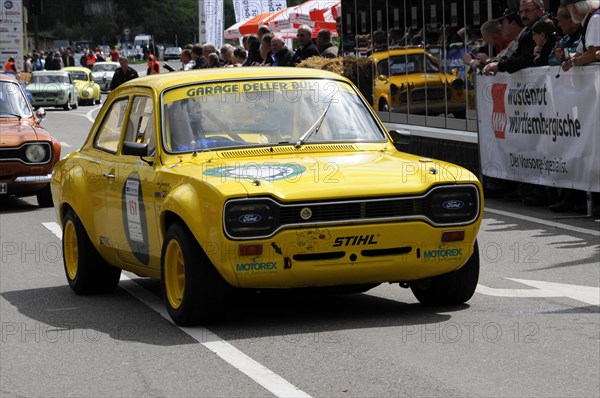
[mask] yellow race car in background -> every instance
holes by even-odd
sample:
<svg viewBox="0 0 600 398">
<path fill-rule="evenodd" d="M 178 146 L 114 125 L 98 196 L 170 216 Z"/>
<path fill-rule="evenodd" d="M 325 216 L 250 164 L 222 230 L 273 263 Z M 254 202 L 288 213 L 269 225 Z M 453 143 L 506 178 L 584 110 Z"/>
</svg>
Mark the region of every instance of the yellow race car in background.
<svg viewBox="0 0 600 398">
<path fill-rule="evenodd" d="M 458 166 L 400 152 L 397 148 L 409 140 L 405 132 L 387 131 L 363 97 L 348 80 L 336 74 L 318 70 L 294 68 L 253 68 L 247 67 L 177 72 L 133 79 L 109 94 L 82 148 L 56 164 L 51 184 L 53 199 L 63 231 L 64 266 L 70 287 L 78 294 L 110 291 L 117 286 L 121 270 L 160 279 L 166 308 L 176 324 L 187 325 L 210 322 L 222 316 L 234 289 L 329 287 L 349 291 L 365 291 L 386 281 L 411 288 L 419 301 L 428 304 L 459 304 L 471 299 L 477 285 L 480 261 L 476 240 L 483 212 L 482 186 L 472 173 Z"/>
<path fill-rule="evenodd" d="M 66 67 L 61 69 L 61 70 L 69 73 L 73 79 L 78 92 L 79 105 L 88 104 L 88 105 L 99 104 L 101 103 L 101 95 L 100 86 L 95 82 L 94 82 L 92 73 L 90 69 L 83 67 Z"/>
<path fill-rule="evenodd" d="M 371 57 L 374 63 L 375 74 L 374 91 L 374 108 L 380 111 L 425 115 L 453 114 L 456 118 L 465 118 L 466 108 L 465 81 L 456 74 L 448 74 L 443 72 L 438 59 L 421 48 L 402 48 L 385 51 L 375 52 Z"/>
</svg>

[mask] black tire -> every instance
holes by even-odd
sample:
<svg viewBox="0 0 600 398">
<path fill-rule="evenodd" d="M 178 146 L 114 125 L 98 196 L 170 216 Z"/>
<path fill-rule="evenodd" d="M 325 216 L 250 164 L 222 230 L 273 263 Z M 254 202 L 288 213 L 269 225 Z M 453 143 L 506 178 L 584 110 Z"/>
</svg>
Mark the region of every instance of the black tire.
<svg viewBox="0 0 600 398">
<path fill-rule="evenodd" d="M 78 104 L 76 101 L 75 103 L 71 105 L 72 110 L 73 109 L 77 109 L 78 108 Z"/>
<path fill-rule="evenodd" d="M 168 228 L 163 244 L 161 255 L 161 283 L 163 298 L 169 315 L 176 324 L 182 326 L 188 326 L 212 323 L 222 318 L 230 292 L 230 288 L 213 266 L 193 235 L 186 227 L 176 223 Z"/>
<path fill-rule="evenodd" d="M 47 207 L 51 207 L 53 206 L 53 202 L 49 183 L 46 187 L 41 190 L 37 192 L 36 197 L 37 197 L 38 205 L 43 208 Z"/>
<path fill-rule="evenodd" d="M 76 294 L 84 295 L 89 294 L 106 293 L 114 290 L 118 285 L 121 273 L 121 269 L 111 266 L 102 258 L 93 245 L 88 236 L 80 220 L 72 210 L 68 210 L 65 215 L 63 221 L 63 257 L 65 273 L 70 286 Z"/>
<path fill-rule="evenodd" d="M 389 112 L 389 107 L 386 100 L 382 99 L 379 104 L 379 111 L 385 112 Z"/>
<path fill-rule="evenodd" d="M 413 293 L 419 302 L 425 305 L 456 305 L 466 303 L 473 295 L 477 285 L 479 273 L 480 263 L 478 247 L 477 241 L 475 241 L 473 254 L 464 266 L 457 270 L 452 272 L 431 278 L 415 281 L 410 283 L 410 287 Z"/>
<path fill-rule="evenodd" d="M 72 99 L 69 97 L 66 103 L 63 107 L 64 110 L 68 110 L 67 111 L 71 109 L 70 100 Z"/>
</svg>

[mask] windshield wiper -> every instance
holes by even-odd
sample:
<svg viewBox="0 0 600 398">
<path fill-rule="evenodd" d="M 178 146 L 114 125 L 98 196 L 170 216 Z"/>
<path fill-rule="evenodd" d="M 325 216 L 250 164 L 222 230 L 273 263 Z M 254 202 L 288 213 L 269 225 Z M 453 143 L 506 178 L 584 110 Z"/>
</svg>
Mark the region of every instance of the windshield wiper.
<svg viewBox="0 0 600 398">
<path fill-rule="evenodd" d="M 316 121 L 299 139 L 295 144 L 295 148 L 299 148 L 314 134 L 318 132 L 325 118 L 325 117 L 333 102 L 333 97 L 322 114 Z"/>
</svg>

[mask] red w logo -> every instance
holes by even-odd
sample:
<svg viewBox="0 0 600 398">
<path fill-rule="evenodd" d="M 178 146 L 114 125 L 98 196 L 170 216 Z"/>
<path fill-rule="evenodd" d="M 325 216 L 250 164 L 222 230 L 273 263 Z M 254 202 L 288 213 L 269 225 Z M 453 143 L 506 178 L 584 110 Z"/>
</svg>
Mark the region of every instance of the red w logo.
<svg viewBox="0 0 600 398">
<path fill-rule="evenodd" d="M 507 88 L 507 84 L 493 84 L 491 90 L 492 97 L 493 101 L 492 120 L 492 125 L 496 138 L 501 139 L 505 139 L 505 131 L 507 123 L 507 117 L 505 109 L 505 93 Z"/>
</svg>

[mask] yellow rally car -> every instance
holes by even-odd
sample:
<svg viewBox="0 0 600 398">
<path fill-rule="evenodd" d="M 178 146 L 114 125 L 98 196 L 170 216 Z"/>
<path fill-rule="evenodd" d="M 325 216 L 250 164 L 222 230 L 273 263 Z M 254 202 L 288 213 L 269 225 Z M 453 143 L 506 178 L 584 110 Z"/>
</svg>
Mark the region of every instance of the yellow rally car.
<svg viewBox="0 0 600 398">
<path fill-rule="evenodd" d="M 371 57 L 375 65 L 376 76 L 374 86 L 374 108 L 380 111 L 388 111 L 413 114 L 420 114 L 435 115 L 452 113 L 456 118 L 464 118 L 466 113 L 465 81 L 456 74 L 449 74 L 443 73 L 438 59 L 421 48 L 400 48 L 387 51 L 375 52 Z"/>
<path fill-rule="evenodd" d="M 90 69 L 83 67 L 66 67 L 61 69 L 63 71 L 69 72 L 73 79 L 78 92 L 78 96 L 79 100 L 78 105 L 88 104 L 91 105 L 101 103 L 101 93 L 100 86 L 94 81 L 92 73 Z"/>
<path fill-rule="evenodd" d="M 253 68 L 247 67 L 178 72 L 134 79 L 113 90 L 104 104 L 83 147 L 59 162 L 54 170 L 51 187 L 56 210 L 63 229 L 64 266 L 70 287 L 78 294 L 110 291 L 118 284 L 121 269 L 161 280 L 165 304 L 174 322 L 183 325 L 211 322 L 220 316 L 235 288 L 256 289 L 316 287 L 334 287 L 338 290 L 364 291 L 385 281 L 411 288 L 420 302 L 430 304 L 461 304 L 472 297 L 478 280 L 479 260 L 476 239 L 484 207 L 480 182 L 467 170 L 450 164 L 399 152 L 396 146 L 406 143 L 406 134 L 386 130 L 354 85 L 339 75 L 318 70 L 294 68 Z"/>
</svg>

